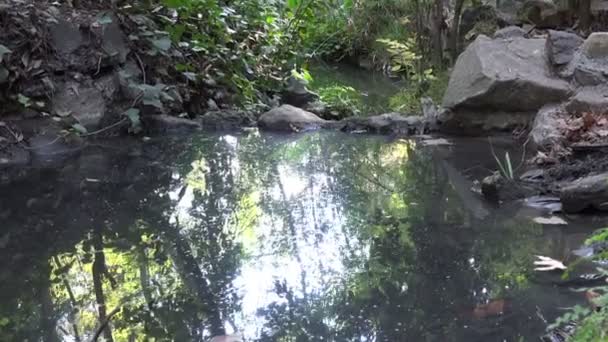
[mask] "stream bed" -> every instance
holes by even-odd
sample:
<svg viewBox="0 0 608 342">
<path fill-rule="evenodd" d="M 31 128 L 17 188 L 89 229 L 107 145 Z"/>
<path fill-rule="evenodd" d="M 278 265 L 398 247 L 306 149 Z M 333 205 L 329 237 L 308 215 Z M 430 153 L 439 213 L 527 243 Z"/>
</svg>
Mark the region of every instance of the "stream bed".
<svg viewBox="0 0 608 342">
<path fill-rule="evenodd" d="M 247 341 L 531 341 L 545 333 L 546 326 L 571 306 L 584 302 L 584 294 L 543 281 L 532 270 L 535 254 L 565 260 L 603 220 L 567 216 L 568 226 L 537 225 L 532 218 L 546 214 L 516 203 L 491 208 L 469 189 L 472 181 L 496 167 L 486 139 L 450 139 L 450 146 L 425 146 L 419 141 L 324 131 L 299 135 L 272 135 L 253 131 L 240 134 L 203 135 L 93 145 L 68 160 L 35 162 L 22 179 L 0 187 L 0 341 L 89 341 L 99 332 L 99 341 L 207 341 L 215 335 L 237 334 Z M 510 144 L 494 144 L 499 154 Z M 109 328 L 102 331 L 97 327 L 105 321 Z"/>
</svg>

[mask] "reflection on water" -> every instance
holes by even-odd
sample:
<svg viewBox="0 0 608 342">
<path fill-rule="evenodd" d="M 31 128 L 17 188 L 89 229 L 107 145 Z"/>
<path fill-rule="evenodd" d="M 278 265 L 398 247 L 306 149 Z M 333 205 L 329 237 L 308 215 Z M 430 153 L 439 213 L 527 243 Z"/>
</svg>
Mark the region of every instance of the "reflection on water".
<svg viewBox="0 0 608 342">
<path fill-rule="evenodd" d="M 94 147 L 69 164 L 53 170 L 32 170 L 29 178 L 0 189 L 0 261 L 0 336 L 2 341 L 89 341 L 98 335 L 98 341 L 205 341 L 214 336 L 237 332 L 248 341 L 512 341 L 532 340 L 544 332 L 545 321 L 554 319 L 564 307 L 580 301 L 580 294 L 536 283 L 529 270 L 535 253 L 562 258 L 582 240 L 585 231 L 573 226 L 555 229 L 534 224 L 524 210 L 515 208 L 490 209 L 470 193 L 468 176 L 493 166 L 485 142 L 464 142 L 448 148 L 420 148 L 415 142 L 320 132 L 298 138 L 251 134 L 240 136 L 202 136 L 181 140 L 119 146 Z"/>
</svg>

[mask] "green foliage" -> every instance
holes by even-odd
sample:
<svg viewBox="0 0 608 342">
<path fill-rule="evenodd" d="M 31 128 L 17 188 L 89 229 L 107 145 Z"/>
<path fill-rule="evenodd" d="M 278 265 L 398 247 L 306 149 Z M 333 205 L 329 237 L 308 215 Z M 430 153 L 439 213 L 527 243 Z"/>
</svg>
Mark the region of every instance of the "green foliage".
<svg viewBox="0 0 608 342">
<path fill-rule="evenodd" d="M 423 83 L 409 86 L 389 98 L 390 109 L 393 111 L 411 114 L 421 114 L 421 99 L 424 97 L 429 97 L 436 103 L 441 103 L 443 95 L 448 84 L 449 76 L 447 72 L 443 72 L 436 76 L 429 78 Z"/>
<path fill-rule="evenodd" d="M 608 228 L 604 228 L 595 232 L 592 236 L 585 240 L 585 245 L 589 245 L 593 243 L 598 242 L 608 241 Z"/>
<path fill-rule="evenodd" d="M 352 87 L 340 85 L 333 85 L 317 89 L 320 99 L 330 107 L 332 111 L 336 112 L 337 116 L 342 117 L 360 113 L 360 110 L 364 107 L 360 93 L 358 92 Z"/>
<path fill-rule="evenodd" d="M 577 322 L 578 326 L 570 340 L 575 342 L 598 341 L 606 341 L 608 338 L 608 286 L 601 286 L 590 289 L 583 289 L 586 291 L 592 291 L 599 295 L 591 300 L 593 305 L 599 308 L 598 310 L 592 310 L 580 306 L 576 306 L 560 317 L 552 324 L 548 326 L 548 331 L 570 322 Z M 598 242 L 603 242 L 608 241 L 608 227 L 597 231 L 585 241 L 587 245 Z M 597 272 L 603 275 L 608 275 L 608 270 L 598 267 Z M 572 264 L 569 268 L 573 267 Z"/>
<path fill-rule="evenodd" d="M 408 87 L 403 89 L 398 93 L 394 95 L 389 98 L 389 105 L 391 110 L 398 112 L 412 114 L 420 113 L 420 96 L 418 96 L 416 88 Z"/>
<path fill-rule="evenodd" d="M 502 176 L 506 179 L 510 180 L 514 180 L 514 172 L 511 161 L 509 153 L 507 151 L 505 154 L 504 160 L 500 161 L 502 160 L 493 152 L 493 156 L 498 166 L 500 172 Z"/>
</svg>

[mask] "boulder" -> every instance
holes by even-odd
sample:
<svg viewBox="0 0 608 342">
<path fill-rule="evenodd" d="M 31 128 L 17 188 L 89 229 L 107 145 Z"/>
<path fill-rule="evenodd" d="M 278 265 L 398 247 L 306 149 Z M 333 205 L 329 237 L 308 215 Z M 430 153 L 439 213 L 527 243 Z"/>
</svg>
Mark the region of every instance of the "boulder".
<svg viewBox="0 0 608 342">
<path fill-rule="evenodd" d="M 265 113 L 259 118 L 258 125 L 261 129 L 269 131 L 296 132 L 304 130 L 314 129 L 322 127 L 329 122 L 316 115 L 299 108 L 289 105 L 283 105 Z"/>
<path fill-rule="evenodd" d="M 380 134 L 412 134 L 423 133 L 424 127 L 422 117 L 418 116 L 404 116 L 398 113 L 389 113 L 368 117 L 353 117 L 345 119 L 340 122 L 340 130 L 348 132 L 364 132 Z"/>
<path fill-rule="evenodd" d="M 594 32 L 585 40 L 582 49 L 582 53 L 588 58 L 594 60 L 600 59 L 605 61 L 608 57 L 608 32 Z"/>
<path fill-rule="evenodd" d="M 549 104 L 540 109 L 536 116 L 530 132 L 530 137 L 535 146 L 541 149 L 551 149 L 554 145 L 563 143 L 565 139 L 562 129 L 566 124 L 565 121 L 567 114 L 562 105 Z"/>
<path fill-rule="evenodd" d="M 287 82 L 287 85 L 282 94 L 282 99 L 284 103 L 290 105 L 298 107 L 303 107 L 309 103 L 313 102 L 319 99 L 319 95 L 307 89 L 307 82 L 301 79 L 294 77 L 290 77 Z"/>
<path fill-rule="evenodd" d="M 543 39 L 534 39 L 516 38 L 512 40 L 493 40 L 485 36 L 480 36 L 460 55 L 454 67 L 443 101 L 443 106 L 454 110 L 472 108 L 500 109 L 505 111 L 534 113 L 545 104 L 560 101 L 568 96 L 570 90 L 567 82 L 550 76 L 544 57 L 545 51 L 545 43 Z"/>
<path fill-rule="evenodd" d="M 161 114 L 162 115 L 148 115 L 142 117 L 142 122 L 146 132 L 154 134 L 167 133 L 171 134 L 188 133 L 200 130 L 202 127 L 200 123 L 190 119 Z"/>
<path fill-rule="evenodd" d="M 505 39 L 518 38 L 525 37 L 526 33 L 526 31 L 520 27 L 516 26 L 508 26 L 497 31 L 493 34 L 494 39 Z"/>
<path fill-rule="evenodd" d="M 608 85 L 601 85 L 599 86 L 581 87 L 566 105 L 566 110 L 571 114 L 581 114 L 586 112 L 590 113 L 603 114 L 608 113 Z"/>
<path fill-rule="evenodd" d="M 579 85 L 586 86 L 591 86 L 605 84 L 608 82 L 608 32 L 595 32 L 590 35 L 581 46 L 580 50 L 570 64 L 564 74 L 566 76 L 573 77 Z"/>
<path fill-rule="evenodd" d="M 600 174 L 589 176 L 579 179 L 565 186 L 561 189 L 560 196 L 564 211 L 568 213 L 577 213 L 587 209 L 593 209 L 603 211 L 608 210 L 608 172 Z"/>
<path fill-rule="evenodd" d="M 546 43 L 546 49 L 547 57 L 550 63 L 555 66 L 560 66 L 568 64 L 574 57 L 575 53 L 585 40 L 576 34 L 563 31 L 549 30 L 548 33 Z"/>
<path fill-rule="evenodd" d="M 450 134 L 469 135 L 478 135 L 483 132 L 494 131 L 505 132 L 530 125 L 535 116 L 530 112 L 518 112 L 499 110 L 489 108 L 485 109 L 465 108 L 454 110 L 444 110 L 441 115 L 438 121 L 440 131 Z"/>
<path fill-rule="evenodd" d="M 59 85 L 57 90 L 52 100 L 52 113 L 60 117 L 67 117 L 71 115 L 81 124 L 85 127 L 90 130 L 98 128 L 106 112 L 106 101 L 102 92 L 90 82 L 80 82 L 76 80 L 69 80 Z"/>
</svg>

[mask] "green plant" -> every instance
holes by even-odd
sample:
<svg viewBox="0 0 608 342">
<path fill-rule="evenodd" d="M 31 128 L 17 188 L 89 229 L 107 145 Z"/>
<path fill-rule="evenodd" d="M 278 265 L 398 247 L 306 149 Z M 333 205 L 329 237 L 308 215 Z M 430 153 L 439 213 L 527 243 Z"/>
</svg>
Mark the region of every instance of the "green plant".
<svg viewBox="0 0 608 342">
<path fill-rule="evenodd" d="M 392 111 L 411 114 L 419 113 L 421 112 L 420 103 L 420 98 L 417 93 L 418 93 L 417 89 L 410 87 L 408 87 L 403 89 L 394 95 L 389 98 L 389 106 Z"/>
<path fill-rule="evenodd" d="M 497 164 L 500 174 L 506 179 L 510 180 L 514 180 L 514 172 L 511 161 L 509 153 L 507 151 L 505 154 L 504 160 L 500 161 L 502 160 L 495 154 L 493 150 L 492 149 L 492 153 L 495 160 Z"/>
<path fill-rule="evenodd" d="M 342 117 L 349 116 L 355 114 L 359 114 L 364 105 L 360 94 L 352 87 L 340 85 L 332 85 L 327 87 L 319 88 L 317 91 L 321 100 L 327 104 L 335 116 Z"/>
<path fill-rule="evenodd" d="M 566 324 L 574 322 L 578 325 L 573 336 L 568 340 L 576 342 L 597 341 L 606 341 L 608 338 L 608 286 L 599 286 L 599 287 L 579 289 L 585 291 L 594 295 L 589 297 L 590 304 L 597 310 L 593 310 L 580 306 L 575 306 L 562 316 L 557 318 L 555 322 L 548 326 L 547 330 L 552 330 Z M 598 242 L 603 242 L 608 241 L 608 227 L 597 231 L 584 242 L 588 245 Z M 608 270 L 598 267 L 597 272 L 601 275 L 608 276 Z M 599 257 L 605 259 L 605 255 L 601 254 L 593 257 L 595 258 Z M 568 269 L 572 268 L 575 264 L 571 264 Z"/>
</svg>

